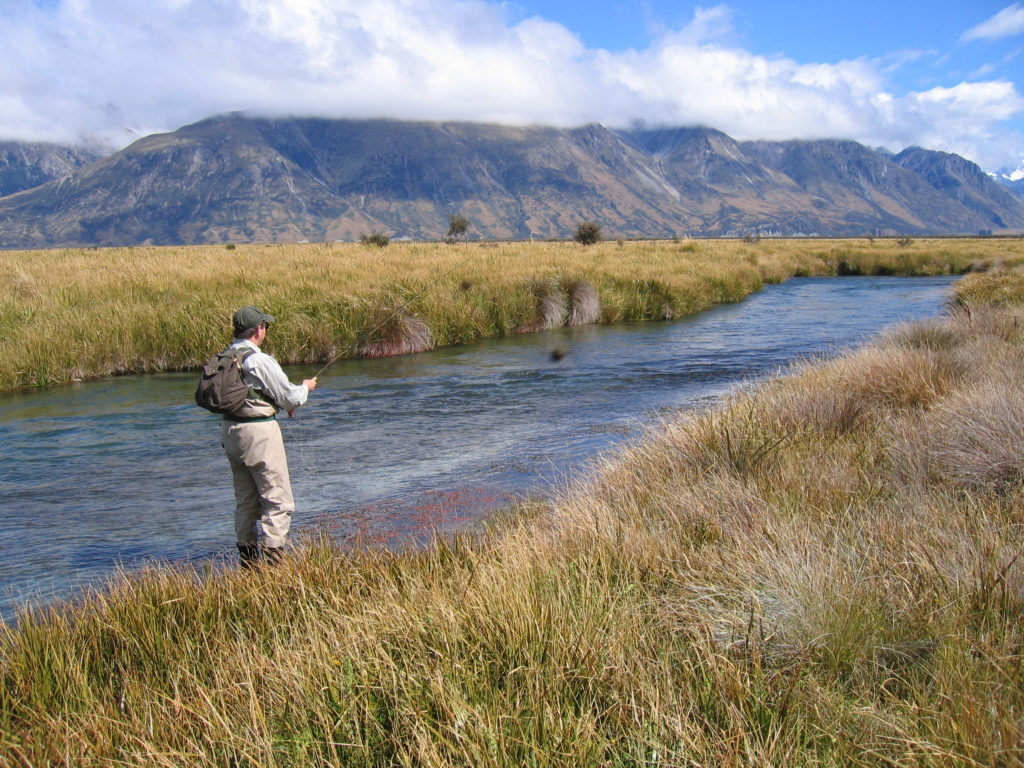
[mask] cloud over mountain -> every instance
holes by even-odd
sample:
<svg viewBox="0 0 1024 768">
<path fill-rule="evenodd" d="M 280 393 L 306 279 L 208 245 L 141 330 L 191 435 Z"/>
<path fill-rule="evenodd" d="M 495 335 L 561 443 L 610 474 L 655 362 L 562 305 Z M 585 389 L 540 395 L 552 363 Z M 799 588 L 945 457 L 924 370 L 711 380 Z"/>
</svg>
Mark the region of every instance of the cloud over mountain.
<svg viewBox="0 0 1024 768">
<path fill-rule="evenodd" d="M 733 41 L 729 7 L 698 8 L 688 26 L 657 31 L 646 48 L 614 51 L 586 47 L 569 28 L 536 16 L 516 20 L 507 5 L 477 0 L 207 0 L 151 0 L 17 0 L 0 15 L 4 43 L 0 53 L 0 138 L 71 142 L 93 137 L 121 146 L 141 135 L 169 129 L 209 115 L 237 110 L 255 114 L 483 121 L 570 126 L 593 122 L 622 127 L 640 118 L 650 124 L 709 124 L 743 139 L 848 138 L 897 150 L 912 143 L 954 152 L 996 168 L 1024 155 L 1024 138 L 1002 122 L 1024 112 L 1024 101 L 1010 80 L 966 81 L 899 93 L 886 74 L 892 62 L 865 58 L 833 62 L 800 62 L 782 55 L 766 56 L 745 50 Z M 990 20 L 968 33 L 980 38 L 1012 27 L 1019 5 Z"/>
</svg>

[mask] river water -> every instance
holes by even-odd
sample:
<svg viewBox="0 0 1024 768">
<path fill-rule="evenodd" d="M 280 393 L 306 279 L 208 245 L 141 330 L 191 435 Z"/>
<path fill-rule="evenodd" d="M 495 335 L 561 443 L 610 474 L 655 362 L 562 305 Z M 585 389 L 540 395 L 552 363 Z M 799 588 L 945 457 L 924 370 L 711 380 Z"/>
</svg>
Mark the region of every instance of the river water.
<svg viewBox="0 0 1024 768">
<path fill-rule="evenodd" d="M 282 418 L 298 508 L 292 530 L 299 534 L 323 528 L 340 537 L 354 536 L 390 543 L 421 540 L 433 529 L 449 530 L 482 519 L 489 511 L 525 493 L 546 494 L 605 450 L 634 436 L 663 411 L 707 403 L 740 383 L 769 374 L 799 358 L 836 353 L 896 322 L 938 314 L 948 295 L 952 278 L 797 278 L 684 320 L 581 327 L 493 340 L 399 358 L 337 362 L 320 377 L 320 386 L 294 419 Z M 10 621 L 17 606 L 68 597 L 81 585 L 100 583 L 119 567 L 129 569 L 154 560 L 199 560 L 221 553 L 234 557 L 230 471 L 219 444 L 219 419 L 192 404 L 193 373 L 116 378 L 41 391 L 0 395 L 0 615 Z M 311 376 L 314 367 L 289 367 L 293 381 Z"/>
</svg>

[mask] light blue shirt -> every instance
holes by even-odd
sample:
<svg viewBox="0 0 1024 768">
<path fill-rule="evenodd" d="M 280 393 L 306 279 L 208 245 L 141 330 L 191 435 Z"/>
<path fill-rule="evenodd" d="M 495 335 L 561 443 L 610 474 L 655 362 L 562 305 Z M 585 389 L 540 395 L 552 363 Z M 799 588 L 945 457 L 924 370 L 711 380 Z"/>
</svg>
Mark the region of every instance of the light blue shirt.
<svg viewBox="0 0 1024 768">
<path fill-rule="evenodd" d="M 279 409 L 289 411 L 304 404 L 308 397 L 308 389 L 304 384 L 296 385 L 291 383 L 278 362 L 271 356 L 261 351 L 257 345 L 247 339 L 237 339 L 231 344 L 231 348 L 247 347 L 255 350 L 255 354 L 250 355 L 244 362 L 243 368 L 247 383 L 271 398 Z"/>
</svg>

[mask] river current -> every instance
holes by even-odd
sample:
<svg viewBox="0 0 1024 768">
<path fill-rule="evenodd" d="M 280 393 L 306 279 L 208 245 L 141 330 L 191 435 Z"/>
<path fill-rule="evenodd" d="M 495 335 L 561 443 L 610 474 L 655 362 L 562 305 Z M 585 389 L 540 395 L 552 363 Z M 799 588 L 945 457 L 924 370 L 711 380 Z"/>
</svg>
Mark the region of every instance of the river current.
<svg viewBox="0 0 1024 768">
<path fill-rule="evenodd" d="M 952 278 L 797 278 L 684 320 L 581 327 L 491 340 L 399 358 L 337 362 L 320 376 L 320 386 L 293 419 L 282 418 L 297 505 L 293 530 L 298 536 L 322 528 L 339 537 L 357 536 L 390 544 L 420 541 L 434 529 L 449 530 L 484 519 L 488 512 L 524 494 L 548 494 L 607 449 L 632 438 L 665 411 L 707 404 L 737 385 L 771 374 L 801 358 L 834 355 L 897 322 L 936 315 L 948 298 Z M 69 597 L 82 585 L 100 583 L 118 568 L 131 569 L 155 560 L 194 561 L 224 554 L 234 558 L 230 472 L 219 442 L 219 419 L 193 405 L 194 373 L 128 377 L 0 396 L 0 615 L 10 621 L 18 605 Z M 312 375 L 314 367 L 287 368 L 293 381 Z"/>
</svg>

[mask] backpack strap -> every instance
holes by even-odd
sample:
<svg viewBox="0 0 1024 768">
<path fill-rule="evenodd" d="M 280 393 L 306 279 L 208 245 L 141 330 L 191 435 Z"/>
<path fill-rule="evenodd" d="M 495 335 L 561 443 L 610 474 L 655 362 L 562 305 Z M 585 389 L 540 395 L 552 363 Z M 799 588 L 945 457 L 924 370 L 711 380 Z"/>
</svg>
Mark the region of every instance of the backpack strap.
<svg viewBox="0 0 1024 768">
<path fill-rule="evenodd" d="M 245 361 L 258 351 L 247 347 L 240 347 L 235 349 L 234 356 L 241 371 L 244 377 L 245 370 L 244 365 Z M 249 392 L 252 399 L 262 400 L 277 408 L 277 403 L 271 395 L 249 384 Z"/>
</svg>

